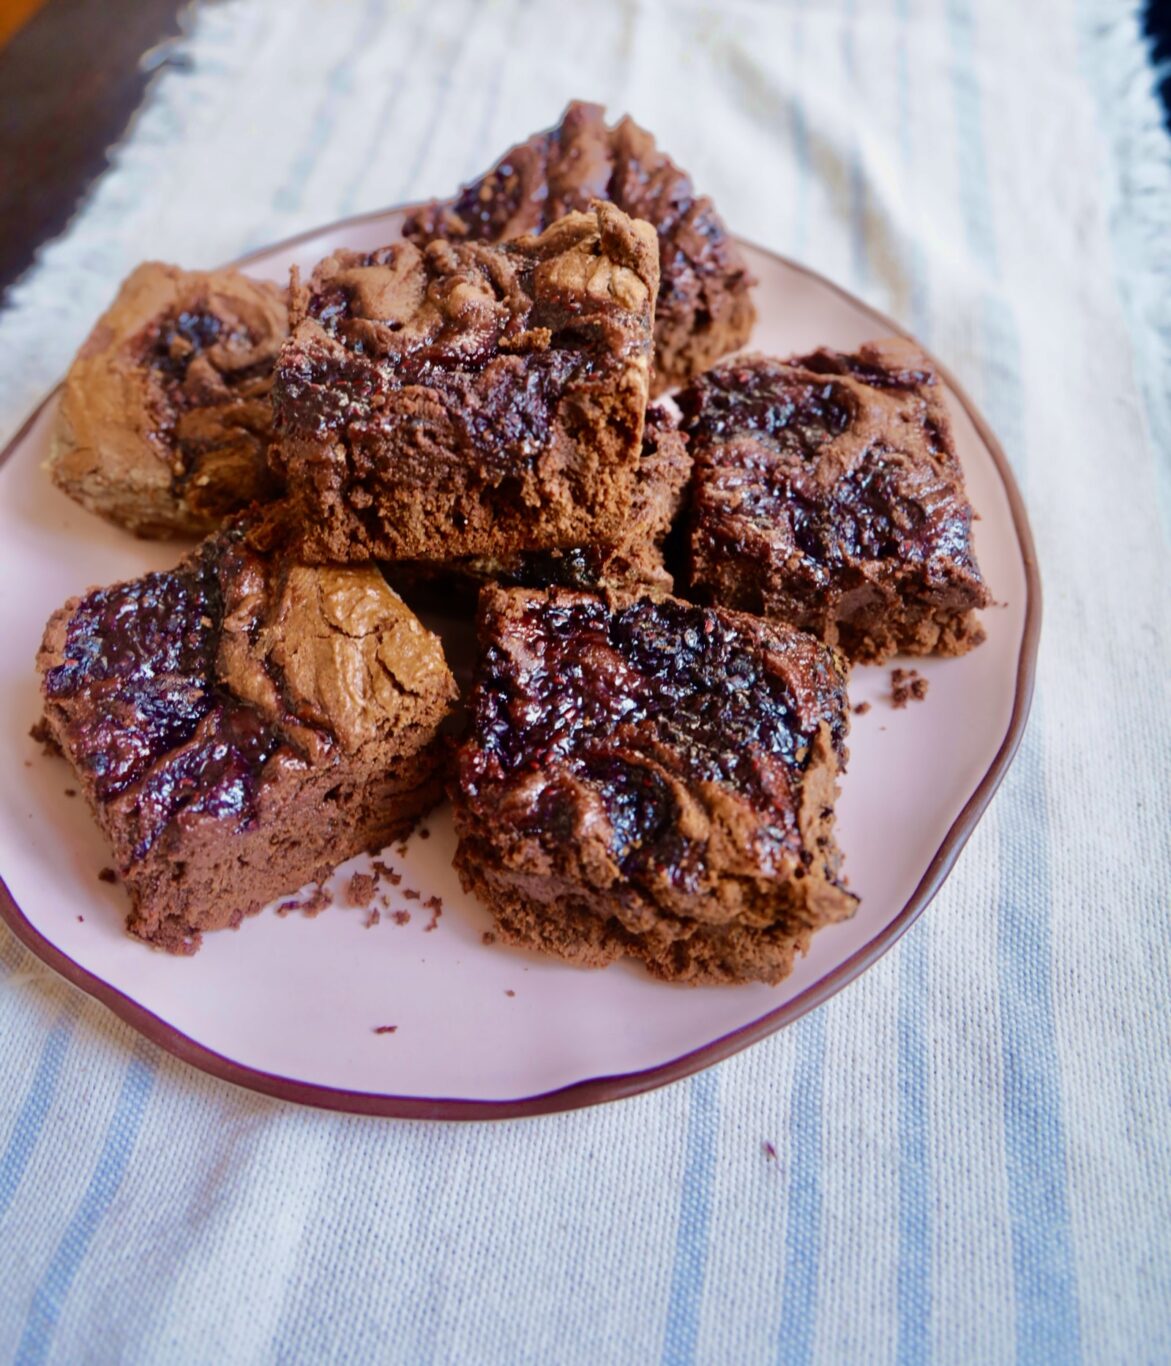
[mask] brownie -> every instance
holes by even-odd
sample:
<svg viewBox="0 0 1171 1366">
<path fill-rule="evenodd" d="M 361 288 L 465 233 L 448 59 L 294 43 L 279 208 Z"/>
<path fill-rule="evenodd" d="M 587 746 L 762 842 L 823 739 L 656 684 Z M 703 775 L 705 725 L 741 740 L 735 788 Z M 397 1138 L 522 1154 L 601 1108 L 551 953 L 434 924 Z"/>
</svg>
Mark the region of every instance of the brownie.
<svg viewBox="0 0 1171 1366">
<path fill-rule="evenodd" d="M 653 593 L 486 588 L 481 599 L 479 627 L 482 652 L 452 794 L 459 844 L 455 862 L 464 884 L 491 908 L 499 937 L 594 967 L 633 954 L 660 977 L 694 983 L 779 981 L 818 926 L 850 916 L 857 902 L 839 881 L 832 812 L 848 723 L 842 661 L 815 638 L 749 615 L 698 606 Z"/>
<path fill-rule="evenodd" d="M 452 706 L 455 688 L 439 645 L 370 566 L 313 568 L 295 560 L 272 519 L 241 519 L 206 540 L 174 569 L 90 592 L 70 601 L 49 620 L 39 657 L 46 729 L 76 771 L 130 895 L 129 932 L 172 952 L 194 952 L 203 931 L 235 925 L 273 899 L 319 877 L 351 855 L 401 837 L 441 795 L 439 727 Z"/>
<path fill-rule="evenodd" d="M 647 410 L 644 438 L 629 520 L 616 540 L 548 551 L 531 551 L 493 557 L 472 557 L 454 561 L 403 561 L 386 567 L 391 583 L 405 591 L 427 589 L 433 602 L 438 594 L 474 594 L 486 582 L 532 587 L 600 588 L 642 584 L 671 591 L 674 581 L 664 561 L 664 543 L 684 502 L 691 466 L 686 439 L 664 407 L 655 404 Z"/>
<path fill-rule="evenodd" d="M 756 613 L 815 633 L 857 661 L 880 662 L 895 653 L 961 655 L 985 637 L 974 612 L 990 602 L 971 544 L 973 518 L 940 384 L 930 361 L 908 341 L 892 339 L 862 345 L 854 355 L 824 349 L 789 362 L 758 356 L 731 361 L 703 375 L 679 397 L 695 461 L 688 532 L 689 592 L 701 601 Z"/>
<path fill-rule="evenodd" d="M 140 266 L 126 279 L 112 305 L 99 319 L 66 375 L 48 468 L 56 485 L 87 509 L 146 538 L 200 534 L 216 529 L 225 518 L 279 491 L 266 460 L 272 425 L 271 388 L 275 357 L 287 333 L 285 290 L 230 270 L 195 272 L 151 261 Z"/>
<path fill-rule="evenodd" d="M 571 546 L 618 535 L 629 515 L 639 461 L 649 381 L 652 315 L 658 280 L 657 240 L 652 229 L 606 204 L 569 215 L 537 237 L 495 246 L 435 241 L 422 248 L 404 241 L 369 254 L 339 251 L 318 265 L 308 286 L 293 285 L 293 333 L 278 359 L 275 397 L 278 443 L 273 453 L 301 527 L 301 552 L 313 561 L 444 559 Z"/>
<path fill-rule="evenodd" d="M 661 275 L 655 322 L 655 392 L 683 383 L 724 354 L 745 345 L 756 318 L 749 290 L 754 282 L 739 251 L 709 198 L 696 194 L 689 177 L 656 146 L 653 136 L 625 116 L 612 128 L 606 127 L 604 110 L 597 105 L 573 101 L 556 127 L 539 133 L 509 150 L 489 173 L 465 187 L 453 200 L 432 202 L 414 211 L 404 223 L 404 237 L 421 243 L 439 237 L 462 241 L 501 241 L 541 231 L 564 213 L 587 208 L 593 199 L 609 200 L 629 215 L 652 223 L 659 235 Z"/>
</svg>

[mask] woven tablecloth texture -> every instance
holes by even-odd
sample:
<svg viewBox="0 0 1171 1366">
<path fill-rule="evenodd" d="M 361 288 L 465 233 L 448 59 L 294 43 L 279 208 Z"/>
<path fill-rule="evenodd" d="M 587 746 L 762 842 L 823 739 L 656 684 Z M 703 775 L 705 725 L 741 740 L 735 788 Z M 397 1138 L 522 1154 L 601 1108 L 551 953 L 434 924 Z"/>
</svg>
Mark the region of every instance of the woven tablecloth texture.
<svg viewBox="0 0 1171 1366">
<path fill-rule="evenodd" d="M 1171 147 L 1160 125 L 1135 5 L 1127 0 L 790 0 L 786 3 L 236 0 L 199 8 L 104 175 L 62 238 L 46 246 L 0 316 L 0 435 L 6 440 L 60 373 L 122 276 L 143 257 L 204 266 L 343 215 L 449 190 L 580 95 L 635 114 L 691 172 L 739 233 L 807 262 L 907 325 L 956 372 L 1003 440 L 1031 514 L 1047 596 L 1036 700 L 1020 756 L 948 882 L 920 922 L 873 970 L 798 1025 L 687 1081 L 619 1104 L 539 1120 L 465 1126 L 361 1119 L 287 1106 L 214 1081 L 160 1053 L 0 932 L 0 1358 L 22 1362 L 442 1362 L 1165 1361 L 1171 1358 L 1171 1078 L 1168 1018 L 1171 791 L 1171 497 Z"/>
</svg>

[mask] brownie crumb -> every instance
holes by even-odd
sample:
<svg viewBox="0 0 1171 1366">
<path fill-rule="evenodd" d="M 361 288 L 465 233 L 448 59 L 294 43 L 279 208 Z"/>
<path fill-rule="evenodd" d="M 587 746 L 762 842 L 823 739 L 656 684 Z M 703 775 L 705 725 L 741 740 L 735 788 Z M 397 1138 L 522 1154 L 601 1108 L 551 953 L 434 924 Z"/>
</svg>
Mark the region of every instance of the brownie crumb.
<svg viewBox="0 0 1171 1366">
<path fill-rule="evenodd" d="M 377 880 L 372 874 L 356 872 L 351 877 L 347 886 L 347 895 L 350 906 L 364 908 L 369 907 L 375 893 Z"/>
<path fill-rule="evenodd" d="M 72 788 L 64 788 L 64 795 L 68 798 L 74 798 L 78 795 L 76 789 Z"/>
<path fill-rule="evenodd" d="M 491 931 L 485 931 L 482 935 L 482 943 L 485 945 L 493 945 L 496 941 L 496 935 Z"/>
<path fill-rule="evenodd" d="M 504 993 L 507 997 L 512 998 L 516 996 L 515 990 L 511 989 L 506 989 Z"/>
<path fill-rule="evenodd" d="M 426 932 L 433 931 L 437 926 L 443 911 L 443 901 L 438 895 L 432 895 L 423 905 L 432 912 L 430 922 L 424 928 Z"/>
<path fill-rule="evenodd" d="M 910 700 L 920 701 L 925 699 L 928 689 L 928 680 L 920 675 L 916 669 L 905 670 L 897 668 L 891 671 L 891 692 L 893 705 L 897 709 L 903 709 Z"/>
<path fill-rule="evenodd" d="M 419 838 L 423 840 L 429 839 L 431 834 L 430 829 L 424 826 L 419 829 Z"/>
<path fill-rule="evenodd" d="M 378 908 L 376 907 L 369 911 L 365 921 L 365 928 L 372 928 L 381 922 L 381 914 Z"/>
<path fill-rule="evenodd" d="M 43 754 L 50 756 L 61 756 L 62 750 L 50 731 L 47 723 L 43 717 L 29 729 L 29 737 L 42 746 Z"/>
<path fill-rule="evenodd" d="M 421 897 L 421 893 L 417 890 L 409 888 L 404 890 L 402 894 L 405 900 L 419 900 Z"/>
<path fill-rule="evenodd" d="M 771 1141 L 765 1140 L 762 1144 L 762 1150 L 767 1160 L 775 1162 L 779 1159 L 775 1145 Z"/>
<path fill-rule="evenodd" d="M 76 918 L 79 923 L 84 923 L 84 915 L 78 914 Z"/>
<path fill-rule="evenodd" d="M 112 884 L 117 882 L 117 874 L 115 870 L 109 867 L 103 867 L 97 874 L 99 880 L 103 882 Z"/>
<path fill-rule="evenodd" d="M 872 705 L 867 701 L 861 701 L 852 709 L 856 715 L 864 715 L 870 711 Z"/>
<path fill-rule="evenodd" d="M 375 860 L 372 864 L 372 869 L 375 876 L 381 879 L 385 879 L 392 886 L 398 886 L 402 879 L 400 874 L 382 860 Z"/>
<path fill-rule="evenodd" d="M 276 915 L 284 917 L 301 908 L 301 902 L 294 898 L 285 900 L 279 903 L 276 908 Z"/>
<path fill-rule="evenodd" d="M 378 1035 L 391 1034 L 397 1031 L 397 1025 L 382 1025 L 374 1028 L 373 1032 Z"/>
<path fill-rule="evenodd" d="M 403 908 L 393 913 L 392 918 L 397 925 L 403 926 L 409 923 L 411 919 L 411 913 Z"/>
<path fill-rule="evenodd" d="M 307 901 L 301 903 L 300 908 L 307 916 L 314 917 L 333 904 L 333 896 L 329 889 L 318 882 Z"/>
</svg>

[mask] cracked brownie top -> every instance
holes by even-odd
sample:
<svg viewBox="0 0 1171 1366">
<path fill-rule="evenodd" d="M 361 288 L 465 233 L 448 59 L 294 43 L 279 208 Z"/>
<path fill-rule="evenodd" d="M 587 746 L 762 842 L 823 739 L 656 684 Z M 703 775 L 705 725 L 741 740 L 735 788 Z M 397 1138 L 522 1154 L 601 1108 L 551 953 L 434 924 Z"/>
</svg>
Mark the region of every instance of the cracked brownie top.
<svg viewBox="0 0 1171 1366">
<path fill-rule="evenodd" d="M 66 379 L 50 467 L 55 483 L 84 505 L 142 535 L 169 535 L 208 531 L 255 500 L 270 499 L 277 491 L 266 461 L 272 423 L 271 392 L 274 358 L 288 330 L 284 290 L 233 271 L 190 272 L 152 261 L 134 270 L 79 352 Z"/>
<path fill-rule="evenodd" d="M 403 242 L 369 253 L 340 251 L 318 264 L 307 286 L 294 285 L 291 309 L 297 344 L 313 354 L 292 350 L 281 365 L 280 404 L 282 432 L 329 429 L 375 419 L 387 392 L 415 387 L 437 391 L 453 407 L 469 399 L 493 360 L 510 358 L 482 402 L 473 402 L 464 414 L 464 440 L 485 458 L 533 453 L 543 444 L 552 409 L 569 380 L 581 381 L 630 361 L 645 368 L 648 348 L 647 328 L 657 275 L 653 238 L 645 224 L 634 224 L 603 205 L 597 214 L 572 214 L 537 239 L 500 250 L 438 241 L 422 248 Z"/>
<path fill-rule="evenodd" d="M 539 232 L 566 213 L 587 208 L 593 200 L 608 200 L 633 217 L 652 223 L 659 237 L 661 273 L 656 319 L 656 390 L 683 381 L 723 353 L 745 343 L 755 315 L 747 293 L 753 280 L 710 199 L 696 193 L 688 176 L 657 147 L 652 136 L 626 116 L 609 129 L 601 106 L 573 101 L 559 124 L 512 148 L 488 174 L 465 187 L 453 200 L 424 205 L 405 220 L 404 237 L 421 243 L 438 237 L 458 241 L 496 242 Z"/>
<path fill-rule="evenodd" d="M 650 364 L 652 314 L 658 279 L 657 240 L 651 228 L 604 204 L 560 220 L 540 236 L 495 247 L 474 243 L 397 244 L 371 253 L 338 252 L 318 265 L 307 287 L 295 282 L 291 297 L 294 331 L 279 360 L 276 387 L 277 461 L 301 515 L 308 553 L 318 559 L 434 558 L 576 544 L 618 526 L 629 509 L 642 435 Z"/>
<path fill-rule="evenodd" d="M 596 596 L 561 590 L 486 590 L 481 606 L 483 650 L 473 697 L 471 737 L 460 753 L 460 800 L 491 828 L 538 834 L 555 844 L 601 837 L 623 877 L 695 893 L 710 876 L 714 833 L 731 822 L 738 828 L 739 861 L 750 851 L 755 876 L 803 860 L 801 779 L 816 744 L 829 743 L 840 760 L 845 754 L 844 676 L 832 653 L 813 638 L 737 614 L 717 612 L 668 598 L 627 593 Z"/>
<path fill-rule="evenodd" d="M 679 397 L 695 463 L 691 516 L 691 575 L 694 588 L 729 606 L 763 612 L 824 635 L 862 657 L 938 640 L 943 617 L 987 605 L 988 598 L 972 548 L 972 514 L 935 371 L 913 344 L 893 339 L 865 345 L 854 355 L 822 350 L 786 362 L 756 355 L 718 367 L 701 377 Z M 977 628 L 963 627 L 974 644 Z"/>
<path fill-rule="evenodd" d="M 255 815 L 269 764 L 312 765 L 399 736 L 407 743 L 414 721 L 427 719 L 429 737 L 436 699 L 455 696 L 438 639 L 428 633 L 373 568 L 309 569 L 283 554 L 279 524 L 270 519 L 239 521 L 203 543 L 174 570 L 91 592 L 68 605 L 50 622 L 41 656 L 44 699 L 57 718 L 56 734 L 98 803 L 108 803 L 135 789 L 136 858 L 178 812 L 247 820 Z"/>
</svg>

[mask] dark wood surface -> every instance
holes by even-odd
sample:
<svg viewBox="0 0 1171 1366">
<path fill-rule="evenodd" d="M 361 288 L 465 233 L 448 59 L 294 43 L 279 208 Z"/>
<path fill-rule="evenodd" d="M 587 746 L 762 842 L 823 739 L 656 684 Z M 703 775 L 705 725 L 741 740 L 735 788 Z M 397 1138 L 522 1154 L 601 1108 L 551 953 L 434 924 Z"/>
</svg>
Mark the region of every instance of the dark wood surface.
<svg viewBox="0 0 1171 1366">
<path fill-rule="evenodd" d="M 9 40 L 14 33 L 27 22 L 35 10 L 43 4 L 45 0 L 0 0 L 0 47 Z"/>
<path fill-rule="evenodd" d="M 63 230 L 91 183 L 106 166 L 107 149 L 119 140 L 139 103 L 152 73 L 167 57 L 164 44 L 180 32 L 178 17 L 187 0 L 46 0 L 0 49 L 0 303 L 9 285 L 29 266 L 38 246 Z"/>
</svg>

